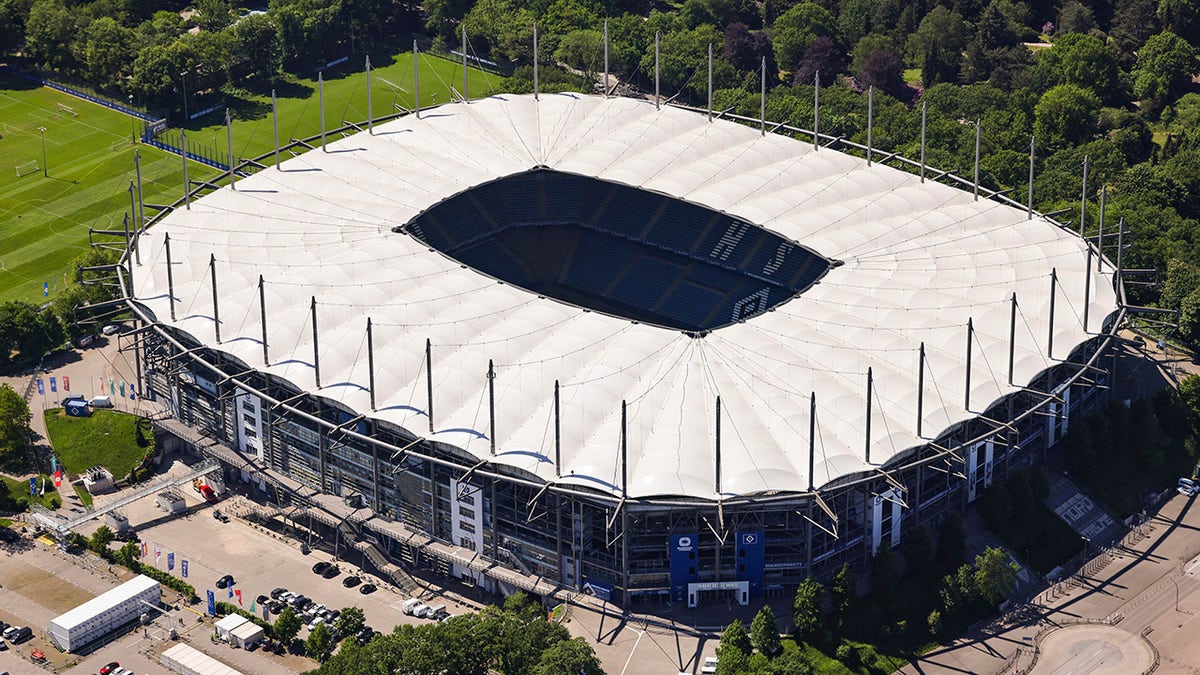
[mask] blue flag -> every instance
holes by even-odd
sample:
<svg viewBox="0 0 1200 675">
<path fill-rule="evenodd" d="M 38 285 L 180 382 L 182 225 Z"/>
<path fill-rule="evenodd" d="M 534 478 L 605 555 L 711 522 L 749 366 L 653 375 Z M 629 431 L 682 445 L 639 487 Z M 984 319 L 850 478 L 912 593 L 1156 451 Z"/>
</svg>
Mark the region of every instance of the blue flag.
<svg viewBox="0 0 1200 675">
<path fill-rule="evenodd" d="M 174 560 L 175 556 L 174 552 L 169 552 L 167 556 L 167 567 L 168 571 L 174 570 Z"/>
<path fill-rule="evenodd" d="M 57 392 L 57 386 L 56 377 L 52 376 L 49 378 L 50 388 L 50 392 Z"/>
<path fill-rule="evenodd" d="M 37 378 L 37 389 L 39 395 L 45 395 L 44 381 L 42 378 Z"/>
<path fill-rule="evenodd" d="M 210 616 L 215 616 L 215 593 L 211 590 L 206 590 L 207 598 L 207 611 Z"/>
<path fill-rule="evenodd" d="M 181 573 L 182 577 L 186 579 L 188 576 L 188 562 L 186 559 L 181 561 Z"/>
<path fill-rule="evenodd" d="M 228 594 L 229 599 L 234 597 L 234 591 L 232 587 L 229 587 Z"/>
<path fill-rule="evenodd" d="M 44 281 L 43 288 L 44 297 L 48 297 L 49 293 L 49 283 Z"/>
<path fill-rule="evenodd" d="M 30 495 L 33 496 L 37 494 L 37 478 L 32 476 L 29 480 L 30 490 Z"/>
</svg>

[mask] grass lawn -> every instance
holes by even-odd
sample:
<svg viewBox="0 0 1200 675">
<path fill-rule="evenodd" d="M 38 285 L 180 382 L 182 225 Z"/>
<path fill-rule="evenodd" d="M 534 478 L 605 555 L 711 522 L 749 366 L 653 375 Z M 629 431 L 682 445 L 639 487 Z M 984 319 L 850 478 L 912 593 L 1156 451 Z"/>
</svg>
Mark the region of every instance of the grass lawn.
<svg viewBox="0 0 1200 675">
<path fill-rule="evenodd" d="M 48 88 L 36 86 L 10 75 L 0 79 L 0 224 L 0 302 L 15 300 L 43 303 L 43 283 L 49 283 L 51 296 L 64 288 L 71 261 L 85 251 L 88 244 L 88 228 L 121 229 L 123 216 L 129 209 L 128 183 L 134 178 L 134 146 L 129 142 L 134 128 L 132 118 Z M 182 193 L 182 166 L 180 158 L 142 145 L 143 191 L 148 202 L 161 203 L 173 201 Z M 41 126 L 44 130 L 47 177 L 40 170 L 19 178 L 14 167 L 34 160 L 43 166 Z M 197 164 L 189 169 L 192 179 L 208 178 L 214 173 Z M 77 117 L 59 110 L 59 104 L 73 108 Z"/>
<path fill-rule="evenodd" d="M 314 73 L 314 79 L 290 77 L 276 86 L 280 144 L 284 145 L 292 138 L 305 138 L 320 134 L 320 106 L 317 94 L 318 86 Z M 361 58 L 326 73 L 324 85 L 326 130 L 342 127 L 342 120 L 365 124 L 367 117 L 366 79 Z M 238 158 L 252 158 L 274 150 L 273 128 L 269 90 L 261 93 L 247 93 L 232 102 L 234 153 Z M 371 79 L 371 110 L 375 118 L 397 112 L 394 103 L 411 109 L 413 103 L 413 73 L 411 53 L 400 53 L 391 62 L 373 55 Z M 462 85 L 461 63 L 422 53 L 420 60 L 420 91 L 422 107 L 451 101 L 450 85 L 461 91 Z M 201 143 L 210 148 L 214 156 L 224 157 L 227 145 L 223 113 L 216 112 L 191 122 L 187 127 L 189 143 Z M 468 69 L 469 96 L 478 98 L 499 92 L 500 76 L 475 69 Z M 191 110 L 202 109 L 221 102 L 220 93 L 190 102 Z M 173 130 L 168 138 L 177 141 L 177 135 Z"/>
<path fill-rule="evenodd" d="M 116 480 L 125 479 L 147 453 L 152 451 L 153 435 L 147 428 L 140 444 L 137 428 L 139 417 L 109 410 L 98 410 L 90 417 L 67 417 L 61 408 L 53 408 L 45 411 L 45 419 L 51 442 L 61 464 L 71 474 L 81 474 L 91 467 L 99 465 L 107 467 Z"/>
<path fill-rule="evenodd" d="M 82 503 L 87 507 L 91 507 L 93 504 L 93 497 L 82 485 L 72 484 L 72 487 Z"/>
<path fill-rule="evenodd" d="M 6 518 L 0 518 L 0 527 L 10 527 L 14 521 Z"/>
<path fill-rule="evenodd" d="M 61 499 L 53 487 L 53 477 L 40 473 L 38 481 L 39 490 L 44 480 L 48 486 L 45 495 L 30 496 L 28 479 L 13 479 L 6 476 L 0 476 L 0 480 L 4 481 L 7 485 L 9 494 L 18 504 L 22 511 L 28 508 L 28 504 L 32 501 L 53 510 L 61 506 Z"/>
</svg>

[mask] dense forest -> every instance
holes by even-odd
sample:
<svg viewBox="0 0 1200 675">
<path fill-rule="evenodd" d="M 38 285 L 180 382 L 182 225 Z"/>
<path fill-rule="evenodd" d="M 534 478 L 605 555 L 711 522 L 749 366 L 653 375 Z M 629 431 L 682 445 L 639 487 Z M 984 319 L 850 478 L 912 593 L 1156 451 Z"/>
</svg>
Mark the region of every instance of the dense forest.
<svg viewBox="0 0 1200 675">
<path fill-rule="evenodd" d="M 866 138 L 866 88 L 876 89 L 874 145 L 912 157 L 919 153 L 921 106 L 928 110 L 928 165 L 971 176 L 976 120 L 982 128 L 982 183 L 1024 200 L 1031 137 L 1036 139 L 1035 206 L 1078 224 L 1084 159 L 1088 158 L 1087 229 L 1095 236 L 1102 188 L 1107 192 L 1107 235 L 1114 235 L 1119 218 L 1126 222 L 1125 267 L 1155 270 L 1130 290 L 1134 302 L 1180 309 L 1179 340 L 1200 343 L 1200 87 L 1193 81 L 1200 42 L 1200 0 L 989 0 L 689 0 L 674 4 L 635 0 L 429 0 L 414 5 L 386 0 L 271 0 L 267 8 L 243 9 L 226 0 L 0 0 L 0 57 L 20 67 L 88 84 L 146 107 L 170 111 L 187 92 L 259 91 L 294 74 L 310 76 L 330 60 L 367 53 L 384 58 L 405 49 L 415 34 L 434 50 L 456 48 L 464 28 L 474 55 L 498 64 L 506 90 L 531 90 L 532 30 L 538 23 L 543 88 L 595 91 L 603 62 L 603 29 L 607 20 L 611 69 L 623 95 L 653 90 L 655 36 L 660 36 L 663 94 L 696 104 L 706 101 L 707 46 L 714 46 L 715 106 L 751 116 L 759 115 L 759 67 L 766 60 L 769 83 L 767 118 L 806 127 L 813 122 L 813 84 L 819 80 L 821 132 L 861 142 Z M 1104 237 L 1104 253 L 1115 259 L 1116 237 Z"/>
</svg>

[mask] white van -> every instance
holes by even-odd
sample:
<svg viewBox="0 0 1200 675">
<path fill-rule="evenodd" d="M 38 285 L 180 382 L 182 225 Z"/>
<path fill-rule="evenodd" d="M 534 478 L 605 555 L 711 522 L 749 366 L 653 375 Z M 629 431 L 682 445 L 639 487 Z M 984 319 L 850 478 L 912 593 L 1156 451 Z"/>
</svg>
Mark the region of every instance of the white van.
<svg viewBox="0 0 1200 675">
<path fill-rule="evenodd" d="M 427 605 L 423 604 L 418 604 L 413 610 L 412 615 L 418 618 L 423 618 L 427 616 L 431 608 Z"/>
<path fill-rule="evenodd" d="M 437 605 L 430 606 L 425 616 L 431 619 L 436 619 L 447 613 L 445 604 L 439 604 Z"/>
<path fill-rule="evenodd" d="M 89 405 L 94 408 L 113 408 L 114 406 L 113 402 L 110 396 L 96 396 L 89 401 Z"/>
<path fill-rule="evenodd" d="M 1200 490 L 1200 484 L 1193 480 L 1185 477 L 1178 478 L 1177 491 L 1186 496 L 1191 497 L 1195 496 Z"/>
<path fill-rule="evenodd" d="M 403 602 L 402 609 L 403 613 L 407 615 L 412 615 L 415 608 L 423 604 L 422 601 L 416 598 L 411 598 Z"/>
<path fill-rule="evenodd" d="M 104 336 L 110 336 L 117 333 L 121 331 L 121 326 L 117 324 L 110 324 L 103 327 L 101 331 Z"/>
</svg>

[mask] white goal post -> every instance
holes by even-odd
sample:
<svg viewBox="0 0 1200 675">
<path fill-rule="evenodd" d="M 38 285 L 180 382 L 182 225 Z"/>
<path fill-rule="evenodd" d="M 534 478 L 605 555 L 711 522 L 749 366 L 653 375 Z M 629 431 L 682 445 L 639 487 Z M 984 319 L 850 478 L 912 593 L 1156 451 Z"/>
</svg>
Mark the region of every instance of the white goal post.
<svg viewBox="0 0 1200 675">
<path fill-rule="evenodd" d="M 74 117 L 78 117 L 78 114 L 73 107 L 60 102 L 56 104 L 58 110 Z"/>
<path fill-rule="evenodd" d="M 40 166 L 37 160 L 33 160 L 25 163 L 15 165 L 16 174 L 18 178 L 34 173 L 40 170 Z"/>
</svg>

